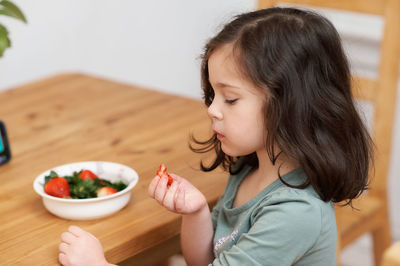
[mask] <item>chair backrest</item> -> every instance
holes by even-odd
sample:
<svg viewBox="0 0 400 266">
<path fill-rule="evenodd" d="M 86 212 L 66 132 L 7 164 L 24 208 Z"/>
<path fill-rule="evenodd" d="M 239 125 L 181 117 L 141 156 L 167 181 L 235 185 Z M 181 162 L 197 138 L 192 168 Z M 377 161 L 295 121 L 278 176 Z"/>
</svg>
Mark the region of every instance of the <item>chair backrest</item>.
<svg viewBox="0 0 400 266">
<path fill-rule="evenodd" d="M 367 101 L 373 104 L 375 109 L 373 121 L 372 136 L 376 147 L 375 166 L 375 178 L 372 178 L 369 193 L 377 196 L 386 198 L 387 180 L 392 142 L 392 132 L 395 112 L 396 96 L 398 82 L 400 50 L 400 0 L 292 0 L 276 1 L 272 0 L 259 0 L 259 9 L 273 7 L 281 3 L 339 10 L 370 14 L 382 16 L 384 20 L 384 28 L 380 48 L 380 56 L 379 71 L 376 79 L 353 76 L 354 85 L 353 94 L 355 98 Z"/>
<path fill-rule="evenodd" d="M 396 242 L 389 248 L 385 251 L 381 264 L 381 266 L 400 266 L 400 242 Z"/>
</svg>

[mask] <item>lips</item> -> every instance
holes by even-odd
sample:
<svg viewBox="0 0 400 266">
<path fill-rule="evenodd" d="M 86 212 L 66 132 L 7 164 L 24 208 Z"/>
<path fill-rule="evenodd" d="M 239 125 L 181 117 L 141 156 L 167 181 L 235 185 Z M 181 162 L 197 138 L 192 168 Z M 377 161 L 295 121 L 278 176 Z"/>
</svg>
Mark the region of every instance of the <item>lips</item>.
<svg viewBox="0 0 400 266">
<path fill-rule="evenodd" d="M 225 136 L 217 131 L 215 130 L 213 130 L 217 137 L 217 139 L 221 141 Z"/>
</svg>

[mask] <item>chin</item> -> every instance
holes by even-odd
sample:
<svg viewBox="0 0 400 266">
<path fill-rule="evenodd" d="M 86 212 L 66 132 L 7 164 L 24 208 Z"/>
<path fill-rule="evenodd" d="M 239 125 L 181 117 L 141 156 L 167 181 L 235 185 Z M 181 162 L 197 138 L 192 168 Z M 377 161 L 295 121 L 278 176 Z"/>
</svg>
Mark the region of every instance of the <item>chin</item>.
<svg viewBox="0 0 400 266">
<path fill-rule="evenodd" d="M 221 147 L 222 151 L 227 155 L 233 157 L 245 156 L 250 154 L 254 152 L 242 151 L 244 150 L 235 149 L 225 146 L 227 145 L 222 144 Z"/>
</svg>

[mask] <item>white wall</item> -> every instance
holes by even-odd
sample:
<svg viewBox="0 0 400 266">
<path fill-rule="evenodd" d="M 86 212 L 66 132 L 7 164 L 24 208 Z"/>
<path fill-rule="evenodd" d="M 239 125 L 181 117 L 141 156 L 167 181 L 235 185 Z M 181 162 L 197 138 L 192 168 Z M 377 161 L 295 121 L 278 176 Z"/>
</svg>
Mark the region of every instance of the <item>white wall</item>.
<svg viewBox="0 0 400 266">
<path fill-rule="evenodd" d="M 0 21 L 10 29 L 13 45 L 0 60 L 0 90 L 12 88 L 22 84 L 64 71 L 81 71 L 133 84 L 141 85 L 169 92 L 192 97 L 200 97 L 199 59 L 204 42 L 218 30 L 220 25 L 235 14 L 254 9 L 256 0 L 208 0 L 196 1 L 174 0 L 164 1 L 122 0 L 118 1 L 90 0 L 73 1 L 69 0 L 14 0 L 25 11 L 29 24 L 25 25 L 15 20 L 0 17 Z M 376 75 L 380 29 L 382 22 L 378 17 L 346 16 L 341 13 L 331 12 L 327 13 L 342 34 L 354 69 L 367 75 Z M 400 239 L 400 214 L 398 210 L 400 181 L 399 182 L 400 165 L 393 163 L 400 160 L 400 109 L 398 108 L 396 117 L 395 134 L 391 166 L 390 183 L 391 211 L 394 231 Z"/>
<path fill-rule="evenodd" d="M 174 93 L 195 97 L 200 96 L 199 62 L 198 57 L 201 53 L 203 45 L 220 24 L 238 12 L 254 9 L 254 1 L 233 0 L 217 1 L 210 0 L 196 1 L 175 0 L 163 1 L 124 0 L 116 1 L 92 0 L 71 1 L 65 0 L 20 0 L 15 1 L 26 14 L 29 24 L 25 25 L 12 19 L 3 20 L 10 30 L 13 45 L 0 60 L 0 89 L 10 88 L 30 81 L 62 71 L 84 71 L 134 84 L 142 85 Z"/>
</svg>

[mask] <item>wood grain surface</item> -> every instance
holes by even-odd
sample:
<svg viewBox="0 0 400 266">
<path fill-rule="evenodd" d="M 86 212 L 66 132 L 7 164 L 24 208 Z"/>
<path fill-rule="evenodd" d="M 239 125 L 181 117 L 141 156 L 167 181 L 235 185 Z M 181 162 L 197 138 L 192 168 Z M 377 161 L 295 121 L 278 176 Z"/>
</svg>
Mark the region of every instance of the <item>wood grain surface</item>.
<svg viewBox="0 0 400 266">
<path fill-rule="evenodd" d="M 187 178 L 204 193 L 210 204 L 214 203 L 223 191 L 228 175 L 221 170 L 205 173 L 199 170 L 199 161 L 206 156 L 193 153 L 188 147 L 190 132 L 203 139 L 211 135 L 210 123 L 202 102 L 80 74 L 63 74 L 0 93 L 0 119 L 6 124 L 13 157 L 10 163 L 0 167 L 0 265 L 57 265 L 60 234 L 73 224 L 79 226 L 97 236 L 103 245 L 106 257 L 112 263 L 118 263 L 142 254 L 149 250 L 177 237 L 180 229 L 180 215 L 168 212 L 147 195 L 147 188 L 161 161 L 166 164 L 169 171 Z M 46 170 L 62 164 L 89 160 L 96 160 L 116 162 L 127 165 L 135 169 L 139 175 L 139 182 L 132 192 L 131 200 L 125 208 L 113 215 L 102 219 L 87 221 L 72 221 L 59 218 L 48 212 L 43 205 L 40 196 L 34 192 L 32 185 L 36 176 Z M 161 259 L 167 255 L 162 249 L 154 252 Z"/>
</svg>

